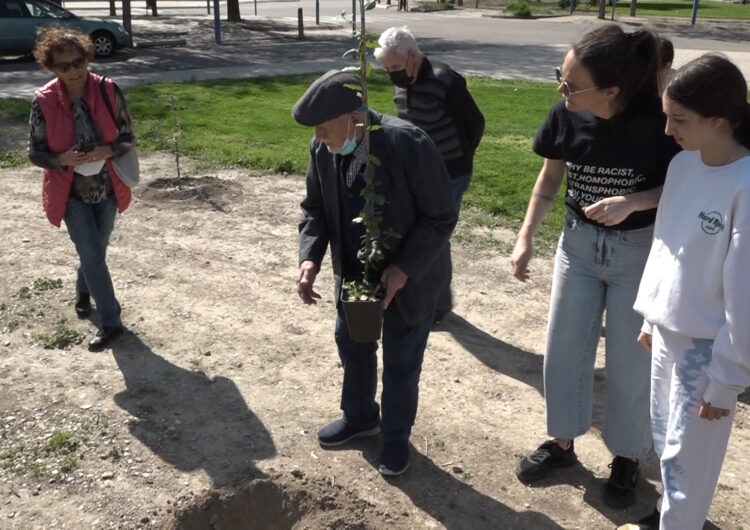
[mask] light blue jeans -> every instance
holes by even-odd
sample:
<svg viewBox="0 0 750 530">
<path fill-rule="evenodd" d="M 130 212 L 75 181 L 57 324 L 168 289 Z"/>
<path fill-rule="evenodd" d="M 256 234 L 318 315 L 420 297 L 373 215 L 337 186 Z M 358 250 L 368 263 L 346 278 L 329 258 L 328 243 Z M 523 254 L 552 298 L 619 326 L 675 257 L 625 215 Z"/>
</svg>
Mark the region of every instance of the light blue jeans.
<svg viewBox="0 0 750 530">
<path fill-rule="evenodd" d="M 628 457 L 641 457 L 651 448 L 649 406 L 650 356 L 636 343 L 643 319 L 632 309 L 652 240 L 652 227 L 623 231 L 600 228 L 569 215 L 558 245 L 553 277 L 544 371 L 547 429 L 549 436 L 572 439 L 587 432 L 591 425 L 595 358 L 601 332 L 603 312 L 606 308 L 606 389 L 603 434 L 604 442 L 613 454 Z"/>
<path fill-rule="evenodd" d="M 87 203 L 72 195 L 67 201 L 64 219 L 70 238 L 73 242 L 80 259 L 77 281 L 77 291 L 91 294 L 96 304 L 102 326 L 114 327 L 120 325 L 120 307 L 115 295 L 111 278 L 106 261 L 106 252 L 110 236 L 114 227 L 117 206 L 115 198 L 113 194 L 99 203 Z"/>
</svg>

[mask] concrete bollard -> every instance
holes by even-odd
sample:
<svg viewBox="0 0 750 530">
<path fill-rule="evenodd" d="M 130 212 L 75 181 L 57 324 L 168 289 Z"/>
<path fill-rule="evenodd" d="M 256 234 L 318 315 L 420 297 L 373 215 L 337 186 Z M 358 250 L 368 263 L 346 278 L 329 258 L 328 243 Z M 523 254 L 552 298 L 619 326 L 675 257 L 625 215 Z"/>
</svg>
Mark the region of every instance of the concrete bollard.
<svg viewBox="0 0 750 530">
<path fill-rule="evenodd" d="M 303 10 L 302 8 L 298 8 L 297 16 L 298 20 L 298 39 L 300 40 L 304 40 L 303 16 Z"/>
</svg>

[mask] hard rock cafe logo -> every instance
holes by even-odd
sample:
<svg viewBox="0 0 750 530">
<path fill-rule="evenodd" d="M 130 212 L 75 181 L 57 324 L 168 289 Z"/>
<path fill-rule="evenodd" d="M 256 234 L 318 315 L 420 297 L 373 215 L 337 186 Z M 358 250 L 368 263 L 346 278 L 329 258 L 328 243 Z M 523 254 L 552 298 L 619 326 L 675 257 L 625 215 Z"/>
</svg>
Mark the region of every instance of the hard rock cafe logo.
<svg viewBox="0 0 750 530">
<path fill-rule="evenodd" d="M 704 232 L 708 234 L 713 235 L 723 230 L 725 226 L 722 220 L 722 216 L 719 212 L 713 211 L 707 212 L 701 211 L 698 216 L 701 221 L 701 227 Z"/>
</svg>

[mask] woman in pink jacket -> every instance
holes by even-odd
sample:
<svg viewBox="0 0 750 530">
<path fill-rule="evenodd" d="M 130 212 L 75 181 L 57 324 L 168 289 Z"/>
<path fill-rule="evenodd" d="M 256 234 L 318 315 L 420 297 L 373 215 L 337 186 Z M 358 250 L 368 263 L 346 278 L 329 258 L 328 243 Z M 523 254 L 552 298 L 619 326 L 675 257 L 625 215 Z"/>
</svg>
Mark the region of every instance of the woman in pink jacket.
<svg viewBox="0 0 750 530">
<path fill-rule="evenodd" d="M 119 177 L 112 164 L 112 158 L 127 153 L 134 144 L 131 119 L 124 97 L 112 81 L 88 71 L 87 67 L 94 54 L 93 46 L 88 36 L 75 30 L 54 27 L 40 30 L 34 54 L 39 64 L 56 75 L 54 79 L 36 91 L 30 116 L 29 155 L 31 161 L 44 169 L 43 204 L 48 220 L 57 227 L 63 219 L 80 259 L 77 282 L 76 314 L 85 319 L 91 312 L 91 295 L 98 309 L 101 326 L 97 334 L 89 343 L 90 351 L 100 351 L 123 332 L 120 312 L 106 260 L 106 251 L 117 211 L 124 212 L 131 199 L 131 192 Z"/>
</svg>

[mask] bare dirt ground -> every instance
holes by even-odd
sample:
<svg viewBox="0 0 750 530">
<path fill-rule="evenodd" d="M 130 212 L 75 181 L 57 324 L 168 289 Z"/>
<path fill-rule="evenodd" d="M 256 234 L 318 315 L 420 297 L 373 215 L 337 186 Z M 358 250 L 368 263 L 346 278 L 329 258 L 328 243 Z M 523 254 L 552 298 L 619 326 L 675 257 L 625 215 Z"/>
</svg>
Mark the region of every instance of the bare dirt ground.
<svg viewBox="0 0 750 530">
<path fill-rule="evenodd" d="M 430 338 L 422 375 L 420 408 L 412 438 L 411 468 L 405 476 L 387 480 L 377 473 L 380 438 L 367 439 L 335 451 L 323 451 L 316 442 L 316 429 L 337 416 L 341 371 L 333 340 L 334 310 L 329 266 L 319 276 L 320 304 L 305 308 L 295 295 L 296 227 L 303 190 L 302 178 L 226 171 L 195 175 L 179 190 L 159 180 L 174 177 L 174 163 L 167 155 L 148 155 L 141 162 L 145 179 L 130 209 L 118 219 L 108 258 L 128 331 L 109 351 L 92 355 L 84 347 L 97 321 L 77 320 L 73 310 L 76 256 L 65 230 L 51 227 L 40 208 L 40 169 L 29 167 L 0 170 L 0 267 L 0 528 L 293 528 L 606 529 L 649 512 L 658 493 L 658 474 L 651 461 L 639 486 L 640 504 L 626 512 L 606 509 L 599 497 L 610 459 L 599 434 L 603 377 L 597 376 L 595 427 L 576 444 L 582 464 L 534 489 L 521 485 L 512 472 L 518 458 L 544 438 L 541 368 L 551 262 L 548 258 L 535 260 L 534 282 L 524 286 L 510 278 L 507 255 L 493 249 L 504 247 L 513 235 L 458 225 L 463 240 L 493 240 L 498 244 L 485 247 L 455 246 L 456 311 Z M 711 513 L 712 528 L 750 528 L 749 406 L 740 403 L 731 444 Z M 42 347 L 53 341 L 74 343 L 62 349 Z"/>
</svg>

